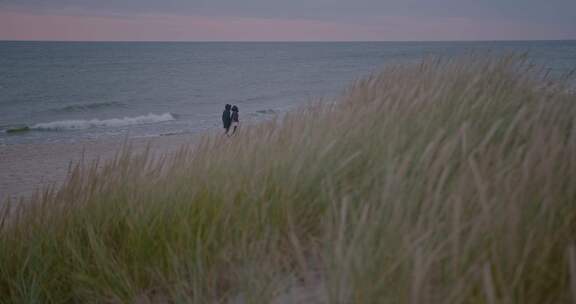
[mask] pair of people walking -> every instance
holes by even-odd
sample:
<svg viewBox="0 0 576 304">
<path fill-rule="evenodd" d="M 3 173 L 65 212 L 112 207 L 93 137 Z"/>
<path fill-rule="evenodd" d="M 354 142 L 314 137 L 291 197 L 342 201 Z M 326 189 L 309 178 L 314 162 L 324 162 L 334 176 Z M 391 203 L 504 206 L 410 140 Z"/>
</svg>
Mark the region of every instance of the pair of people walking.
<svg viewBox="0 0 576 304">
<path fill-rule="evenodd" d="M 233 106 L 229 104 L 225 104 L 225 110 L 223 111 L 222 118 L 223 126 L 225 130 L 225 135 L 230 135 L 229 132 L 232 127 L 232 134 L 235 134 L 239 126 L 239 110 L 237 106 L 235 105 Z"/>
</svg>

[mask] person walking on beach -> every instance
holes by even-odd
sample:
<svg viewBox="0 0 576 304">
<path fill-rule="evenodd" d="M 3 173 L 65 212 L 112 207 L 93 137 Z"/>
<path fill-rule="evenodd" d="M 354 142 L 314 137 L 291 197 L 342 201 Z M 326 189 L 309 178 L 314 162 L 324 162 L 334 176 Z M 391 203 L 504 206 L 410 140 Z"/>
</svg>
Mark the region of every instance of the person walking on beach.
<svg viewBox="0 0 576 304">
<path fill-rule="evenodd" d="M 223 111 L 222 118 L 223 126 L 225 130 L 225 135 L 228 135 L 229 130 L 231 126 L 232 121 L 231 114 L 230 109 L 231 111 L 231 106 L 230 104 L 226 104 L 225 106 L 225 110 Z"/>
<path fill-rule="evenodd" d="M 232 110 L 231 119 L 231 127 L 233 128 L 232 133 L 233 135 L 236 132 L 239 126 L 239 110 L 237 106 L 235 105 L 234 105 L 231 110 Z"/>
</svg>

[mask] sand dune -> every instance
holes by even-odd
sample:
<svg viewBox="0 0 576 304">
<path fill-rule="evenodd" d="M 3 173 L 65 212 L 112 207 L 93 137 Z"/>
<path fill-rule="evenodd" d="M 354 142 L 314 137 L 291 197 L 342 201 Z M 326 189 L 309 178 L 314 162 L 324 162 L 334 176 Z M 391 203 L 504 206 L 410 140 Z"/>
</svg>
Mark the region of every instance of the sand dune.
<svg viewBox="0 0 576 304">
<path fill-rule="evenodd" d="M 127 139 L 123 138 L 111 139 L 74 143 L 30 144 L 6 145 L 0 147 L 0 201 L 9 197 L 16 198 L 30 195 L 37 190 L 50 185 L 59 185 L 65 179 L 71 164 L 77 163 L 81 161 L 88 162 L 112 158 L 122 146 L 127 143 Z M 175 150 L 182 145 L 193 142 L 195 135 L 173 135 L 166 136 L 130 139 L 128 142 L 132 145 L 135 151 L 143 151 L 149 144 L 152 152 L 156 154 L 167 153 Z"/>
</svg>

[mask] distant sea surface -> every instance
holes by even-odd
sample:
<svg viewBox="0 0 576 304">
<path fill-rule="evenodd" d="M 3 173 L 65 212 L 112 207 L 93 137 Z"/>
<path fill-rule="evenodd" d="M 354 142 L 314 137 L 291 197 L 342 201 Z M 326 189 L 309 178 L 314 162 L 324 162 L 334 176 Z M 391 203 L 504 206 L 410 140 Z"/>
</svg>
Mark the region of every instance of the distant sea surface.
<svg viewBox="0 0 576 304">
<path fill-rule="evenodd" d="M 527 53 L 531 61 L 542 66 L 553 75 L 559 76 L 576 69 L 576 41 L 533 42 L 432 42 L 294 43 L 132 43 L 0 42 L 0 144 L 71 142 L 121 136 L 138 137 L 196 132 L 220 127 L 220 115 L 225 103 L 239 105 L 241 119 L 256 120 L 283 113 L 316 98 L 330 98 L 338 95 L 354 80 L 392 64 L 416 61 L 430 55 L 453 56 L 479 51 Z M 8 133 L 8 129 L 28 128 L 28 131 Z"/>
</svg>

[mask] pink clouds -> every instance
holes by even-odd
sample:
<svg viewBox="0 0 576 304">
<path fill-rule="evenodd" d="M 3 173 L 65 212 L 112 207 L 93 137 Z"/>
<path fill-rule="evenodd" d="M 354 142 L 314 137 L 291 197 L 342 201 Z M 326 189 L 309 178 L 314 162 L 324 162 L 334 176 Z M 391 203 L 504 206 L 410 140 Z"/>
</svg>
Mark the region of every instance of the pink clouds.
<svg viewBox="0 0 576 304">
<path fill-rule="evenodd" d="M 267 19 L 247 18 L 159 15 L 142 15 L 123 18 L 106 16 L 38 15 L 15 13 L 0 13 L 0 38 L 6 39 L 27 40 L 148 40 L 156 41 L 173 40 L 246 40 L 250 41 L 267 40 L 313 40 L 370 39 L 375 37 L 370 28 L 359 26 L 304 20 Z"/>
<path fill-rule="evenodd" d="M 58 14 L 34 14 L 22 12 L 0 12 L 0 39 L 9 40 L 36 40 L 125 41 L 337 41 L 360 40 L 450 40 L 561 39 L 574 38 L 574 33 L 564 33 L 559 29 L 533 24 L 520 24 L 498 20 L 484 20 L 480 22 L 464 18 L 418 18 L 393 16 L 381 17 L 364 24 L 352 24 L 311 20 L 192 16 L 164 15 L 136 15 L 127 17 L 107 16 L 89 16 Z"/>
</svg>

